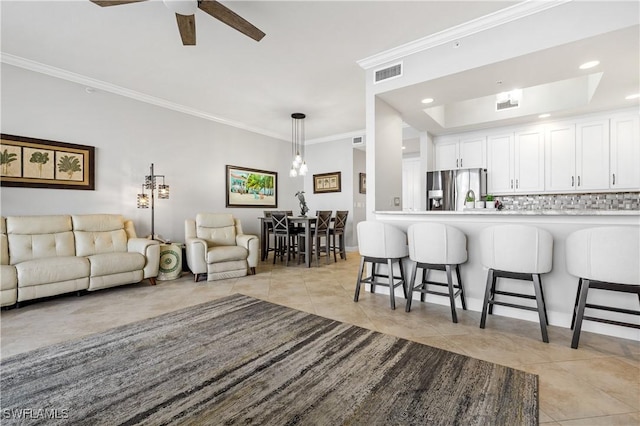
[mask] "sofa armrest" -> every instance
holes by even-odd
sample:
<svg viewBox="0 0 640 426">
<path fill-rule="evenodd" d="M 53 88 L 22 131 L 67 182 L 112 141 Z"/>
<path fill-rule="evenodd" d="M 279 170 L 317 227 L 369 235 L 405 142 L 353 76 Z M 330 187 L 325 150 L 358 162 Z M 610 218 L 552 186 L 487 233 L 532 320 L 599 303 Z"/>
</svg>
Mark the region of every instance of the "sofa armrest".
<svg viewBox="0 0 640 426">
<path fill-rule="evenodd" d="M 247 260 L 249 268 L 254 268 L 258 265 L 259 249 L 259 240 L 257 236 L 248 234 L 241 234 L 236 236 L 236 242 L 238 246 L 241 246 L 247 249 L 249 253 Z"/>
<path fill-rule="evenodd" d="M 144 238 L 130 238 L 127 242 L 127 248 L 129 252 L 136 252 L 145 256 L 146 262 L 143 271 L 143 278 L 153 278 L 158 276 L 160 255 L 160 243 L 157 241 Z"/>
<path fill-rule="evenodd" d="M 187 262 L 189 268 L 193 274 L 203 274 L 207 273 L 207 266 L 206 257 L 208 249 L 207 241 L 199 238 L 186 238 L 185 246 Z"/>
</svg>

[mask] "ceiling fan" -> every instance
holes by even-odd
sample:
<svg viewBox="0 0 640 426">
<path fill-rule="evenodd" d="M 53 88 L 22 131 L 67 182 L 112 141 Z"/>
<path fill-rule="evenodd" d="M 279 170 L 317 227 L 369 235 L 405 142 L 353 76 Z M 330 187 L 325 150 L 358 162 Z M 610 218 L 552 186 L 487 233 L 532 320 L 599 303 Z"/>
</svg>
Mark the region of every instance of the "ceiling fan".
<svg viewBox="0 0 640 426">
<path fill-rule="evenodd" d="M 208 14 L 231 27 L 253 39 L 259 42 L 266 34 L 231 10 L 217 1 L 211 0 L 163 0 L 164 4 L 171 10 L 175 12 L 179 31 L 181 36 L 183 45 L 196 45 L 195 12 L 198 8 Z M 147 0 L 89 0 L 93 3 L 103 7 L 110 6 L 141 2 Z"/>
</svg>

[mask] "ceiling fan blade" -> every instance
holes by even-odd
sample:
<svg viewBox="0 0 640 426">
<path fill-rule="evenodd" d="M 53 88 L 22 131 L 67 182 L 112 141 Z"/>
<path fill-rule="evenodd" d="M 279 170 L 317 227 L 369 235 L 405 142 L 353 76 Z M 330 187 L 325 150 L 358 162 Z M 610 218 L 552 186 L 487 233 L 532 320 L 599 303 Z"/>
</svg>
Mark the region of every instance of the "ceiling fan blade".
<svg viewBox="0 0 640 426">
<path fill-rule="evenodd" d="M 266 34 L 231 10 L 217 1 L 213 0 L 198 0 L 198 7 L 205 12 L 215 18 L 253 39 L 259 42 Z"/>
<path fill-rule="evenodd" d="M 112 6 L 125 4 L 141 2 L 147 0 L 89 0 L 93 3 L 102 7 Z"/>
<path fill-rule="evenodd" d="M 196 45 L 195 15 L 183 15 L 176 13 L 176 17 L 179 31 L 181 36 L 183 45 Z"/>
</svg>

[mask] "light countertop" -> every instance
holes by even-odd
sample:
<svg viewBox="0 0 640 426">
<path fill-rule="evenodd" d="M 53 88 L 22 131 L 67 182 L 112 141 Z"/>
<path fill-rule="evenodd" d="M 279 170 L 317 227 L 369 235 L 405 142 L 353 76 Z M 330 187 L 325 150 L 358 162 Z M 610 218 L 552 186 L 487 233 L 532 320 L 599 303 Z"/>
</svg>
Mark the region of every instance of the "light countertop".
<svg viewBox="0 0 640 426">
<path fill-rule="evenodd" d="M 583 209 L 553 210 L 513 210 L 481 209 L 466 209 L 463 211 L 375 211 L 376 214 L 387 215 L 405 215 L 409 216 L 420 215 L 489 215 L 493 215 L 500 216 L 504 215 L 517 216 L 640 216 L 640 210 L 587 210 Z"/>
</svg>

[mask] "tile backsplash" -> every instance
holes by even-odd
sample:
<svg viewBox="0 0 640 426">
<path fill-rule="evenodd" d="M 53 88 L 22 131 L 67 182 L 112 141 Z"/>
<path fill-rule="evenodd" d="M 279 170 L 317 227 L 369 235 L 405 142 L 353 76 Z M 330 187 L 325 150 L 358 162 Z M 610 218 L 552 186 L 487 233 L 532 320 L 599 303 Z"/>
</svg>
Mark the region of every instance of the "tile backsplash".
<svg viewBox="0 0 640 426">
<path fill-rule="evenodd" d="M 567 210 L 572 209 L 595 210 L 640 210 L 640 192 L 624 192 L 622 193 L 556 194 L 540 195 L 520 195 L 498 196 L 494 197 L 502 202 L 505 210 Z"/>
</svg>

